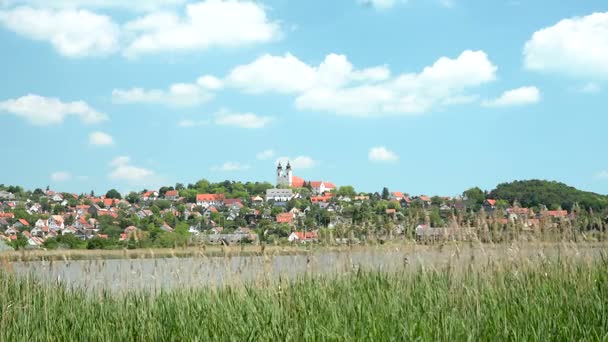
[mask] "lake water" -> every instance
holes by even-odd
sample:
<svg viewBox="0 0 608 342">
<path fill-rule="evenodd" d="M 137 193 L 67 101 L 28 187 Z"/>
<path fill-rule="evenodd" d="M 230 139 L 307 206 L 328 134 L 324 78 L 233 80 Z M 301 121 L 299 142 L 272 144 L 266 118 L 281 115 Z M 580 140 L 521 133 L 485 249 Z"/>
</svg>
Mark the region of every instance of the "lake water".
<svg viewBox="0 0 608 342">
<path fill-rule="evenodd" d="M 290 279 L 305 275 L 318 275 L 341 274 L 359 270 L 378 270 L 388 272 L 416 270 L 420 268 L 431 269 L 441 269 L 451 264 L 454 269 L 483 266 L 498 260 L 511 260 L 515 261 L 525 259 L 534 262 L 543 258 L 574 258 L 587 261 L 597 259 L 606 248 L 597 246 L 583 245 L 554 245 L 546 246 L 530 245 L 513 247 L 505 245 L 491 246 L 482 245 L 474 247 L 467 246 L 433 247 L 422 246 L 408 247 L 356 248 L 352 250 L 338 252 L 321 250 L 305 255 L 279 255 L 181 258 L 133 259 L 14 262 L 10 264 L 11 271 L 19 275 L 32 275 L 46 282 L 60 281 L 72 286 L 83 287 L 90 290 L 105 289 L 120 292 L 130 289 L 145 289 L 152 290 L 176 288 L 193 288 L 205 286 L 221 286 L 227 284 L 241 284 L 260 281 L 276 281 L 282 277 Z"/>
</svg>

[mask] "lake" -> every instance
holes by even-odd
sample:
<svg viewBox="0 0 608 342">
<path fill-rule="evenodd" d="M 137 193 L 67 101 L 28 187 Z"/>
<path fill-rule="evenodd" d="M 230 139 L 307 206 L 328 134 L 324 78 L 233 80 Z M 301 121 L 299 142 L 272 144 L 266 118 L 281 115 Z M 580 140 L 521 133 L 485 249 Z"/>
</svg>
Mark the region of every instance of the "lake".
<svg viewBox="0 0 608 342">
<path fill-rule="evenodd" d="M 122 292 L 131 289 L 143 289 L 155 291 L 160 289 L 210 287 L 272 281 L 276 281 L 282 278 L 291 279 L 306 275 L 322 275 L 343 274 L 359 270 L 376 270 L 388 272 L 411 271 L 419 269 L 438 270 L 448 267 L 457 270 L 483 266 L 493 262 L 505 260 L 539 262 L 545 259 L 567 258 L 582 261 L 597 260 L 606 249 L 604 245 L 576 244 L 528 244 L 506 245 L 461 245 L 439 246 L 398 246 L 358 247 L 343 251 L 316 249 L 305 255 L 284 255 L 277 253 L 260 256 L 239 256 L 170 258 L 112 259 L 12 262 L 4 267 L 19 275 L 32 275 L 45 282 L 60 281 L 70 286 L 81 287 L 91 290 L 107 289 L 116 292 Z"/>
</svg>

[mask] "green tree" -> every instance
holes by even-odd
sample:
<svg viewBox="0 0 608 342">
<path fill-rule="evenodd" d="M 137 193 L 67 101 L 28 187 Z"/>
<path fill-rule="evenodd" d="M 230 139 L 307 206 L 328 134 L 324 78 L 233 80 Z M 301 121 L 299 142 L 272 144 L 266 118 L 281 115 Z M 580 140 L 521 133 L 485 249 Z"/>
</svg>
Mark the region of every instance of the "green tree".
<svg viewBox="0 0 608 342">
<path fill-rule="evenodd" d="M 384 187 L 382 191 L 382 199 L 384 200 L 388 200 L 390 196 L 390 193 L 388 188 L 386 187 Z"/>
<path fill-rule="evenodd" d="M 106 193 L 105 197 L 107 198 L 114 199 L 122 199 L 122 197 L 120 193 L 116 190 L 115 189 L 111 189 Z"/>
</svg>

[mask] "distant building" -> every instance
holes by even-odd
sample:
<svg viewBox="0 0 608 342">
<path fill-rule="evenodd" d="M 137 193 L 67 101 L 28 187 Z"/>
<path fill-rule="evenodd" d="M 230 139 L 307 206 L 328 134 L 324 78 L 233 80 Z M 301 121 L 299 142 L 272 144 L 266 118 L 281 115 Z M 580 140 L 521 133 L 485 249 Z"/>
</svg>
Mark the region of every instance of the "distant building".
<svg viewBox="0 0 608 342">
<path fill-rule="evenodd" d="M 293 175 L 293 171 L 289 162 L 288 162 L 284 171 L 280 162 L 279 161 L 277 168 L 277 182 L 276 180 L 277 187 L 281 186 L 288 187 L 294 187 L 299 188 L 304 186 L 305 181 L 301 178 Z"/>
<path fill-rule="evenodd" d="M 289 189 L 282 189 L 279 188 L 275 189 L 267 189 L 266 192 L 266 200 L 269 201 L 271 200 L 277 202 L 286 202 L 293 198 L 294 194 L 293 195 L 293 190 Z"/>
</svg>

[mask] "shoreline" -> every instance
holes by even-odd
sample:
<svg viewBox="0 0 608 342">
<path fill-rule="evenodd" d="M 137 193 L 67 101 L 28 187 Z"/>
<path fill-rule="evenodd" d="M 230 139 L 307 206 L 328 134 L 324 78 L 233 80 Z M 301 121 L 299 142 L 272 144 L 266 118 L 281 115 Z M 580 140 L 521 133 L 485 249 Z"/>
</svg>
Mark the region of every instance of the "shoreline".
<svg viewBox="0 0 608 342">
<path fill-rule="evenodd" d="M 608 250 L 608 242 L 573 242 L 569 241 L 557 242 L 531 242 L 523 241 L 508 243 L 450 242 L 431 244 L 419 244 L 413 241 L 397 241 L 384 244 L 355 245 L 347 246 L 309 245 L 275 245 L 211 246 L 179 248 L 175 249 L 169 248 L 98 250 L 29 250 L 0 252 L 0 262 L 27 262 L 73 260 L 101 260 L 124 259 L 149 259 L 211 257 L 232 257 L 239 256 L 244 257 L 270 255 L 303 255 L 322 252 L 378 251 L 394 249 L 417 251 L 415 250 L 450 249 L 467 249 L 471 248 L 494 249 L 498 247 L 521 246 L 542 248 L 562 246 L 566 247 L 604 248 Z"/>
</svg>

